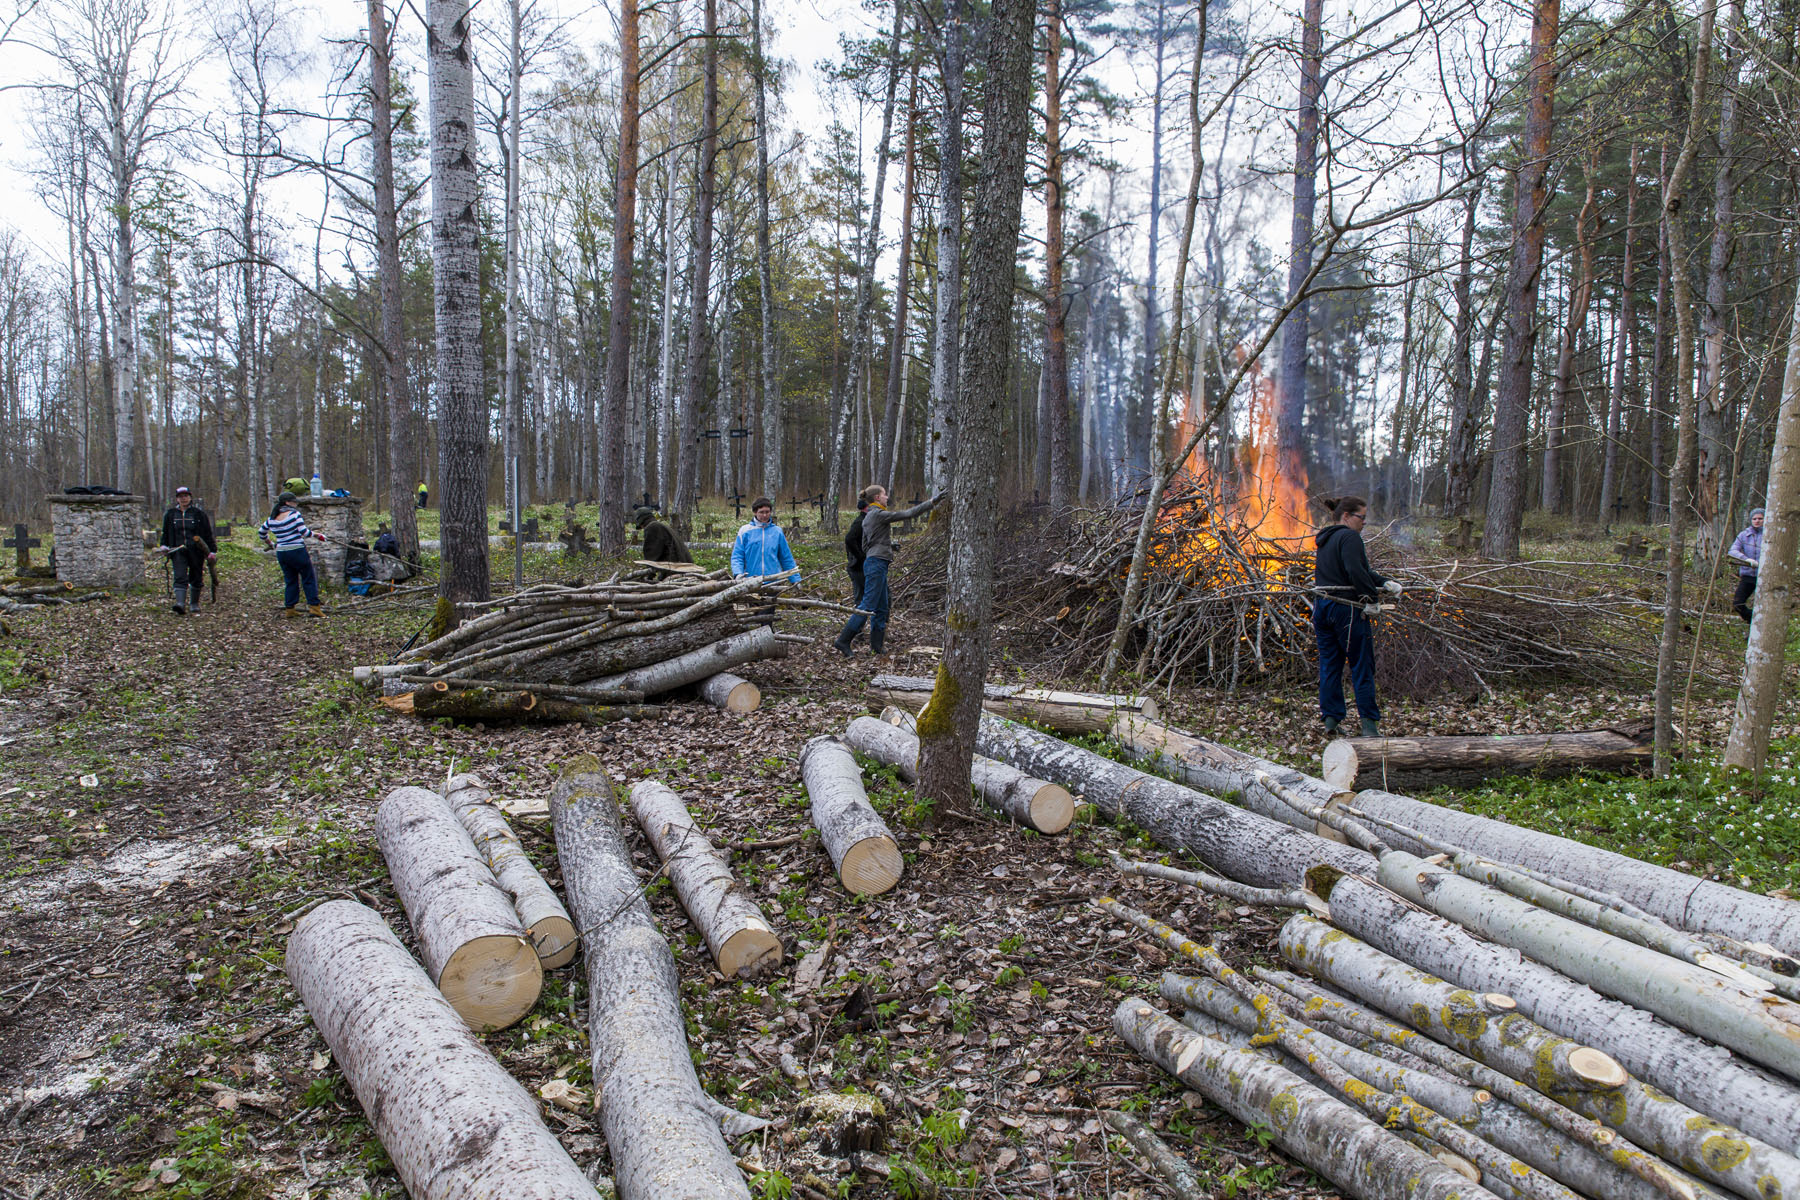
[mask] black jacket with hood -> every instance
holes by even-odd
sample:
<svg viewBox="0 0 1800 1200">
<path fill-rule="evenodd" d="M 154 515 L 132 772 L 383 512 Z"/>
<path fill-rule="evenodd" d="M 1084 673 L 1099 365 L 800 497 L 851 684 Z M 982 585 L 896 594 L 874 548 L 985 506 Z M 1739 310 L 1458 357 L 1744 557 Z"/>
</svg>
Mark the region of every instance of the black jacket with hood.
<svg viewBox="0 0 1800 1200">
<path fill-rule="evenodd" d="M 1315 536 L 1315 585 L 1320 591 L 1348 600 L 1377 597 L 1387 579 L 1371 569 L 1361 534 L 1342 524 L 1333 524 L 1320 529 Z"/>
</svg>

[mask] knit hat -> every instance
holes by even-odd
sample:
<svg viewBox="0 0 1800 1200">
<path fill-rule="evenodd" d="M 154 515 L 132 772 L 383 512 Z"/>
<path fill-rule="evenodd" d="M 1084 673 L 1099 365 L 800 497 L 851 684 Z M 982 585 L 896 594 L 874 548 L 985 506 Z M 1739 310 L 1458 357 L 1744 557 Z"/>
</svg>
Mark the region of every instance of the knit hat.
<svg viewBox="0 0 1800 1200">
<path fill-rule="evenodd" d="M 646 506 L 640 506 L 635 510 L 634 515 L 636 526 L 641 529 L 648 525 L 656 516 L 655 510 Z"/>
</svg>

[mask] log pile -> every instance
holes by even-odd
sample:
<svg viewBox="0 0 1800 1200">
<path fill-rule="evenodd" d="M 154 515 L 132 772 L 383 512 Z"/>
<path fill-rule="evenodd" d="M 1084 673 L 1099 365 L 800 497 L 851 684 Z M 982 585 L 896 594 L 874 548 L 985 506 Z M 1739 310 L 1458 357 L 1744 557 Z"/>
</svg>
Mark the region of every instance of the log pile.
<svg viewBox="0 0 1800 1200">
<path fill-rule="evenodd" d="M 45 581 L 23 576 L 0 582 L 0 613 L 21 611 L 27 608 L 61 606 L 111 599 L 111 593 L 103 588 L 83 587 L 64 581 Z"/>
<path fill-rule="evenodd" d="M 589 585 L 540 584 L 488 602 L 458 606 L 461 624 L 385 665 L 356 667 L 352 678 L 383 691 L 382 704 L 397 712 L 491 723 L 567 721 L 589 724 L 656 717 L 661 708 L 644 700 L 694 689 L 709 703 L 733 713 L 751 712 L 760 704 L 760 690 L 729 672 L 742 664 L 786 656 L 790 642 L 810 640 L 777 632 L 771 620 L 781 607 L 841 607 L 785 594 L 785 575 L 730 579 L 723 571 L 674 573 L 643 567 Z"/>
<path fill-rule="evenodd" d="M 1357 1197 L 1436 1195 L 1649 1200 L 1727 1196 L 1800 1200 L 1800 963 L 1790 955 L 1800 904 L 1741 892 L 1589 848 L 1556 854 L 1567 842 L 1489 820 L 1474 827 L 1439 809 L 1387 793 L 1348 794 L 1293 771 L 1278 779 L 1257 760 L 1187 735 L 1163 737 L 1199 762 L 1190 777 L 1254 781 L 1258 807 L 1287 804 L 1292 827 L 1331 830 L 1338 840 L 1308 837 L 1255 858 L 1239 851 L 1243 834 L 1282 829 L 1264 814 L 1219 812 L 1193 791 L 1183 819 L 1142 820 L 1114 764 L 1083 762 L 1075 748 L 997 722 L 983 729 L 983 749 L 1083 789 L 1103 810 L 1131 817 L 1167 846 L 1196 850 L 1218 874 L 1116 859 L 1124 875 L 1157 877 L 1244 903 L 1297 910 L 1281 928 L 1279 950 L 1290 971 L 1243 970 L 1159 920 L 1107 896 L 1095 904 L 1186 961 L 1191 973 L 1165 975 L 1160 992 L 1171 1013 L 1128 997 L 1115 1015 L 1115 1031 L 1138 1052 L 1245 1121 L 1269 1126 L 1277 1144 Z M 1482 834 L 1480 849 L 1458 842 L 1458 829 Z"/>
</svg>

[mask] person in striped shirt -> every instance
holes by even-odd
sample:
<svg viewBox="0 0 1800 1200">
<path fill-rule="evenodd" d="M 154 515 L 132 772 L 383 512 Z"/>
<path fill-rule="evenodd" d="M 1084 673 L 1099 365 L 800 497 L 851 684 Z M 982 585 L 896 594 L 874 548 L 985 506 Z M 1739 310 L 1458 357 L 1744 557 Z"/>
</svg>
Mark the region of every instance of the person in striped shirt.
<svg viewBox="0 0 1800 1200">
<path fill-rule="evenodd" d="M 324 542 L 324 536 L 308 529 L 298 510 L 297 497 L 292 491 L 284 491 L 278 498 L 274 513 L 257 530 L 266 547 L 272 541 L 284 576 L 284 616 L 298 616 L 297 602 L 303 586 L 310 614 L 315 617 L 324 617 L 313 564 L 304 543 L 308 536 Z"/>
</svg>

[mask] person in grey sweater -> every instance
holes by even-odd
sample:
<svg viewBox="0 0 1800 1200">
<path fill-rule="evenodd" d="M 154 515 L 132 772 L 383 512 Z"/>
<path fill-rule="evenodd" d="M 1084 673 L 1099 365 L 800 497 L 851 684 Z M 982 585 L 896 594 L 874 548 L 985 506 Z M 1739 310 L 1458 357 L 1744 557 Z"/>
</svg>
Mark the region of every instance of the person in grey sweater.
<svg viewBox="0 0 1800 1200">
<path fill-rule="evenodd" d="M 833 644 L 846 658 L 852 654 L 852 643 L 867 622 L 870 630 L 870 647 L 873 654 L 882 655 L 890 605 L 887 574 L 894 554 L 891 530 L 892 522 L 910 520 L 928 513 L 944 498 L 942 493 L 910 508 L 896 511 L 887 508 L 888 494 L 884 486 L 872 485 L 862 491 L 860 498 L 868 504 L 862 517 L 863 585 L 859 607 L 864 610 L 850 617 Z"/>
</svg>

